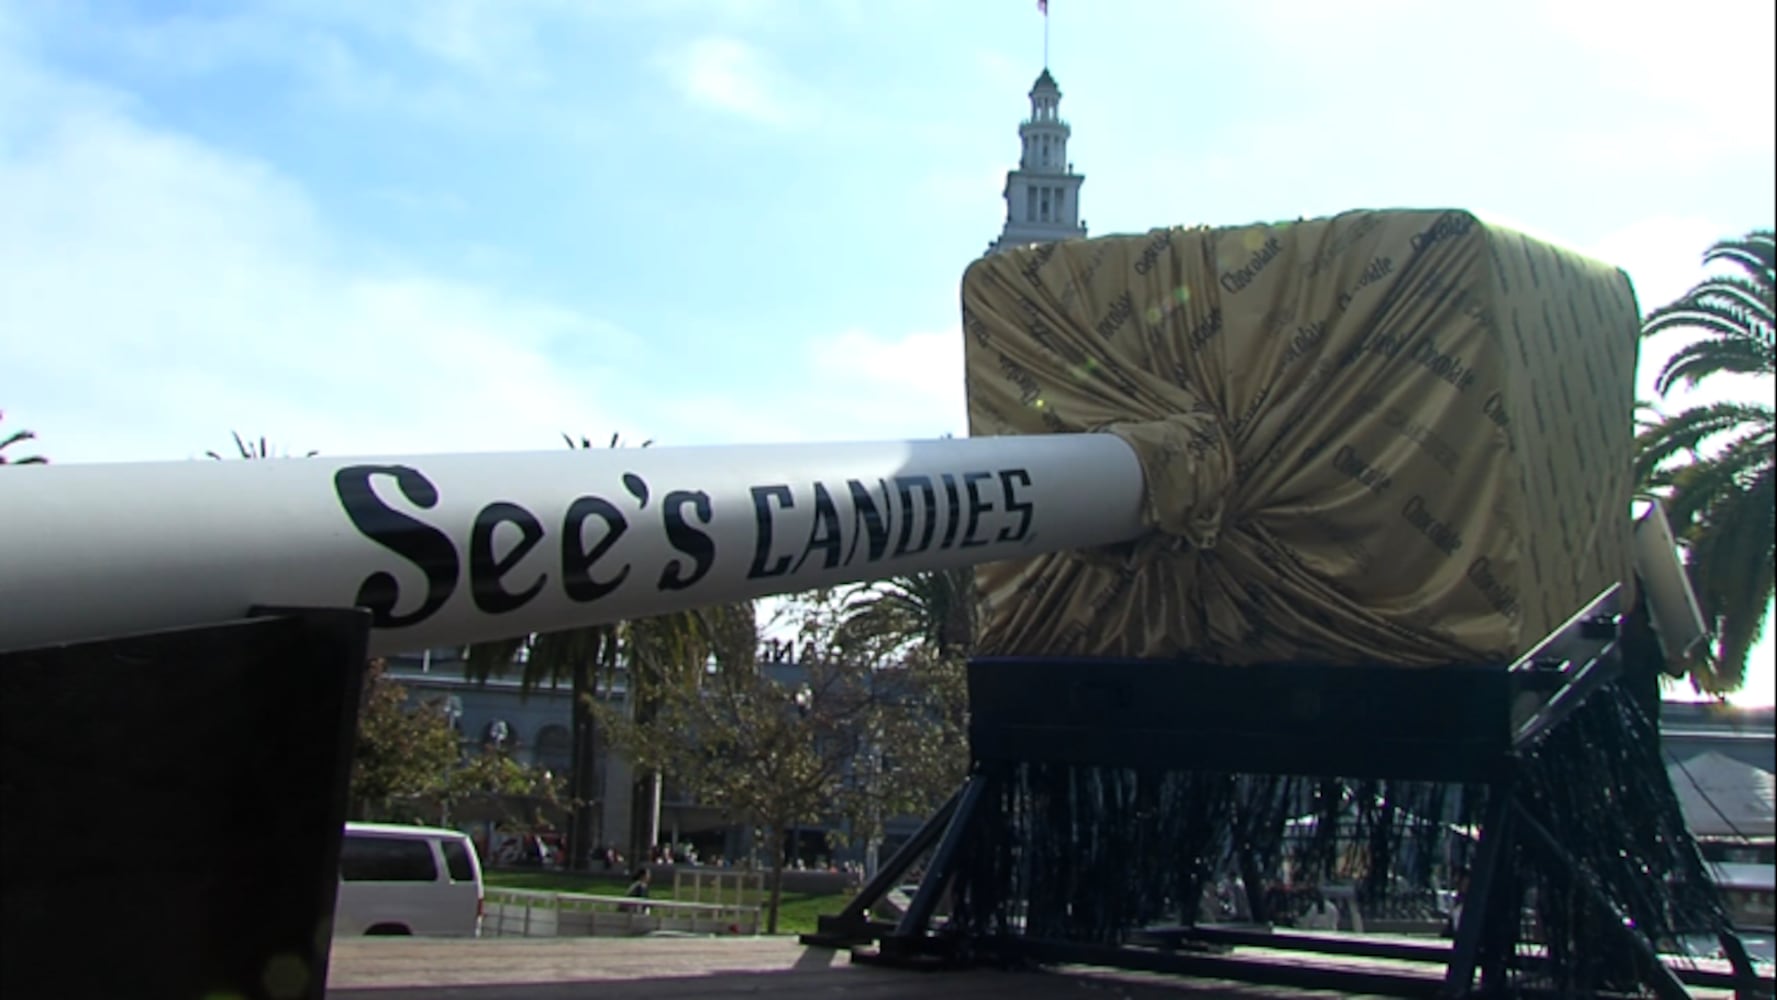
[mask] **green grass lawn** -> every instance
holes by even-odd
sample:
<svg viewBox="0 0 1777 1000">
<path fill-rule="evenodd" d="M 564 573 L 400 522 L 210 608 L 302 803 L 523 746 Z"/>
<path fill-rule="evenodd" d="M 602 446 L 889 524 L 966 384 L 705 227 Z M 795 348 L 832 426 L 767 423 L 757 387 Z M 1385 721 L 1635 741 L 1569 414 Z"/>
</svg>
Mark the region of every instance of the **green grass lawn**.
<svg viewBox="0 0 1777 1000">
<path fill-rule="evenodd" d="M 629 879 L 587 874 L 543 871 L 491 871 L 484 874 L 484 881 L 490 887 L 619 896 L 625 894 Z M 786 891 L 782 896 L 779 917 L 779 934 L 797 934 L 816 931 L 818 916 L 838 914 L 850 899 L 852 893 L 811 894 Z M 651 899 L 675 900 L 670 879 L 663 879 L 652 887 Z M 761 928 L 765 927 L 766 917 L 764 911 L 767 893 L 748 893 L 743 902 L 761 906 Z"/>
</svg>

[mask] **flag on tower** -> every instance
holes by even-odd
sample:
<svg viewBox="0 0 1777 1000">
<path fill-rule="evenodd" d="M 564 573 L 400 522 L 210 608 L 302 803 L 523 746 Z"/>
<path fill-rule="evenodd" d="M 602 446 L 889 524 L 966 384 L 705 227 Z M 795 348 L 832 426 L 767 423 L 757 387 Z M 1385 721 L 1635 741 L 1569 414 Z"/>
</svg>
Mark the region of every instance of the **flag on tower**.
<svg viewBox="0 0 1777 1000">
<path fill-rule="evenodd" d="M 1041 13 L 1046 17 L 1048 9 L 1048 4 L 1047 0 L 1037 0 L 1037 7 L 1040 13 Z"/>
</svg>

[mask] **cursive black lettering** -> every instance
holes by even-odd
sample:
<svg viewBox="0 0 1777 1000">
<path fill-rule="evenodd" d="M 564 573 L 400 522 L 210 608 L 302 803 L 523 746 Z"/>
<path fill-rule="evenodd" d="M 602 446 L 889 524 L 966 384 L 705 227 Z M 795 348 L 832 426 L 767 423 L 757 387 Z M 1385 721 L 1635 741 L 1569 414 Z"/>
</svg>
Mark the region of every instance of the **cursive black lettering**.
<svg viewBox="0 0 1777 1000">
<path fill-rule="evenodd" d="M 1468 568 L 1466 575 L 1469 580 L 1481 593 L 1495 611 L 1505 618 L 1515 621 L 1522 617 L 1522 607 L 1516 591 L 1496 577 L 1490 560 L 1484 556 L 1473 561 Z"/>
<path fill-rule="evenodd" d="M 1387 473 L 1374 467 L 1359 453 L 1349 445 L 1342 445 L 1335 453 L 1333 459 L 1333 467 L 1339 472 L 1357 482 L 1373 493 L 1379 496 L 1386 493 L 1393 484 L 1392 479 Z"/>
<path fill-rule="evenodd" d="M 593 579 L 591 568 L 615 546 L 628 527 L 626 518 L 613 504 L 599 496 L 584 496 L 576 499 L 569 507 L 564 517 L 560 547 L 564 590 L 571 601 L 587 603 L 600 599 L 617 589 L 628 576 L 631 567 L 626 563 L 614 577 L 604 580 Z M 603 522 L 604 532 L 597 542 L 589 548 L 584 547 L 586 522 L 593 517 Z"/>
<path fill-rule="evenodd" d="M 1145 247 L 1132 268 L 1137 275 L 1147 275 L 1157 264 L 1160 257 L 1170 246 L 1172 239 L 1172 231 L 1164 230 L 1157 233 L 1151 241 Z"/>
<path fill-rule="evenodd" d="M 1251 285 L 1265 268 L 1282 253 L 1282 246 L 1277 236 L 1270 236 L 1250 257 L 1244 265 L 1224 272 L 1219 276 L 1219 282 L 1223 289 L 1230 293 L 1237 293 Z"/>
<path fill-rule="evenodd" d="M 1126 323 L 1135 315 L 1135 309 L 1132 292 L 1126 289 L 1114 299 L 1106 315 L 1097 322 L 1095 331 L 1102 339 L 1110 339 Z"/>
<path fill-rule="evenodd" d="M 539 573 L 534 581 L 522 591 L 515 592 L 505 589 L 504 578 L 544 537 L 544 527 L 529 510 L 509 502 L 496 502 L 483 507 L 472 524 L 469 551 L 471 594 L 477 608 L 488 614 L 501 614 L 515 610 L 532 600 L 543 588 L 548 576 Z M 503 523 L 518 527 L 520 536 L 503 558 L 497 557 L 494 550 L 495 533 Z"/>
<path fill-rule="evenodd" d="M 1463 546 L 1463 540 L 1459 532 L 1449 524 L 1434 517 L 1430 511 L 1423 496 L 1415 494 L 1403 505 L 1402 518 L 1423 535 L 1437 548 L 1449 555 L 1453 555 Z"/>
<path fill-rule="evenodd" d="M 1411 248 L 1416 254 L 1439 242 L 1466 234 L 1472 229 L 1476 222 L 1475 217 L 1467 212 L 1449 211 L 1443 213 L 1425 230 L 1414 235 L 1409 243 Z"/>
<path fill-rule="evenodd" d="M 662 505 L 666 534 L 671 547 L 692 559 L 689 574 L 683 571 L 684 562 L 676 558 L 669 560 L 658 579 L 658 589 L 675 591 L 689 588 L 708 574 L 715 560 L 715 546 L 710 536 L 687 521 L 684 510 L 687 504 L 698 523 L 707 526 L 712 520 L 711 500 L 707 492 L 677 490 L 667 493 Z"/>
<path fill-rule="evenodd" d="M 1437 377 L 1454 387 L 1460 392 L 1465 392 L 1475 384 L 1477 377 L 1468 363 L 1458 355 L 1442 353 L 1431 339 L 1427 338 L 1418 342 L 1409 356 L 1411 361 L 1420 365 Z"/>
<path fill-rule="evenodd" d="M 411 562 L 427 580 L 427 594 L 416 611 L 398 615 L 394 609 L 400 598 L 399 586 L 393 574 L 380 570 L 369 575 L 361 584 L 354 603 L 371 611 L 375 628 L 403 627 L 423 621 L 438 611 L 452 595 L 461 571 L 456 549 L 447 535 L 421 521 L 388 507 L 376 494 L 370 482 L 374 476 L 390 476 L 404 499 L 423 510 L 436 506 L 440 497 L 435 486 L 415 468 L 398 465 L 362 465 L 339 468 L 334 477 L 336 494 L 348 518 L 365 537 Z"/>
</svg>

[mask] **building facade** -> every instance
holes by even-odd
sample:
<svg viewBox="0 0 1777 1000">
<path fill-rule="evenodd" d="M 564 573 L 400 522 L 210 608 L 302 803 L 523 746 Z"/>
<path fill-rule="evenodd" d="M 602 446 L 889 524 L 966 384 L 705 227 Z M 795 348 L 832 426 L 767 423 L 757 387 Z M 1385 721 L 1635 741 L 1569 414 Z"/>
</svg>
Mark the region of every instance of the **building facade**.
<svg viewBox="0 0 1777 1000">
<path fill-rule="evenodd" d="M 1705 753 L 1713 752 L 1762 770 L 1771 771 L 1777 752 L 1777 711 L 1772 708 L 1739 708 L 1707 702 L 1669 702 L 1662 704 L 1660 722 L 1662 746 L 1668 761 L 1685 761 Z"/>
<path fill-rule="evenodd" d="M 410 705 L 441 711 L 456 729 L 465 754 L 496 747 L 521 763 L 565 776 L 571 763 L 571 689 L 546 686 L 526 692 L 516 678 L 520 670 L 482 682 L 468 679 L 462 649 L 443 648 L 388 657 L 387 677 L 404 688 Z M 667 776 L 662 784 L 659 844 L 680 855 L 764 863 L 758 832 L 721 810 L 698 802 Z M 625 849 L 635 807 L 630 794 L 637 775 L 631 763 L 595 738 L 594 816 L 596 824 L 590 843 Z M 838 821 L 788 831 L 793 863 L 871 864 L 876 847 L 848 835 L 840 845 L 828 834 L 842 831 Z M 790 693 L 802 684 L 808 673 L 791 659 L 791 647 L 781 643 L 764 643 L 758 658 L 760 670 Z M 885 819 L 882 848 L 891 851 L 917 829 L 924 816 Z M 466 828 L 483 846 L 498 843 L 500 833 L 471 820 Z M 625 692 L 620 680 L 614 691 L 600 691 L 600 700 L 615 707 L 623 703 Z"/>
</svg>

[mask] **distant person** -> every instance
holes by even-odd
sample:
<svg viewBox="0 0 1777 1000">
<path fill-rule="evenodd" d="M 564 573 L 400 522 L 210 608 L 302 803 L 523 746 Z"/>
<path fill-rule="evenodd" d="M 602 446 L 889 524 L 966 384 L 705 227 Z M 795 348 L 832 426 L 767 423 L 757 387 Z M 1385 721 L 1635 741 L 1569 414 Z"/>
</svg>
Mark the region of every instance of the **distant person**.
<svg viewBox="0 0 1777 1000">
<path fill-rule="evenodd" d="M 625 893 L 626 898 L 637 899 L 649 899 L 651 882 L 651 870 L 644 866 L 636 870 L 632 881 Z M 618 907 L 620 912 L 639 913 L 649 913 L 647 906 L 637 904 L 625 903 Z"/>
<path fill-rule="evenodd" d="M 1305 929 L 1324 930 L 1337 930 L 1339 925 L 1339 915 L 1337 906 L 1332 903 L 1317 889 L 1312 892 L 1309 905 L 1300 919 L 1300 926 Z"/>
<path fill-rule="evenodd" d="M 1458 866 L 1453 873 L 1453 901 L 1444 927 L 1441 935 L 1448 938 L 1454 938 L 1459 927 L 1463 908 L 1469 889 L 1470 873 L 1468 868 Z"/>
</svg>

